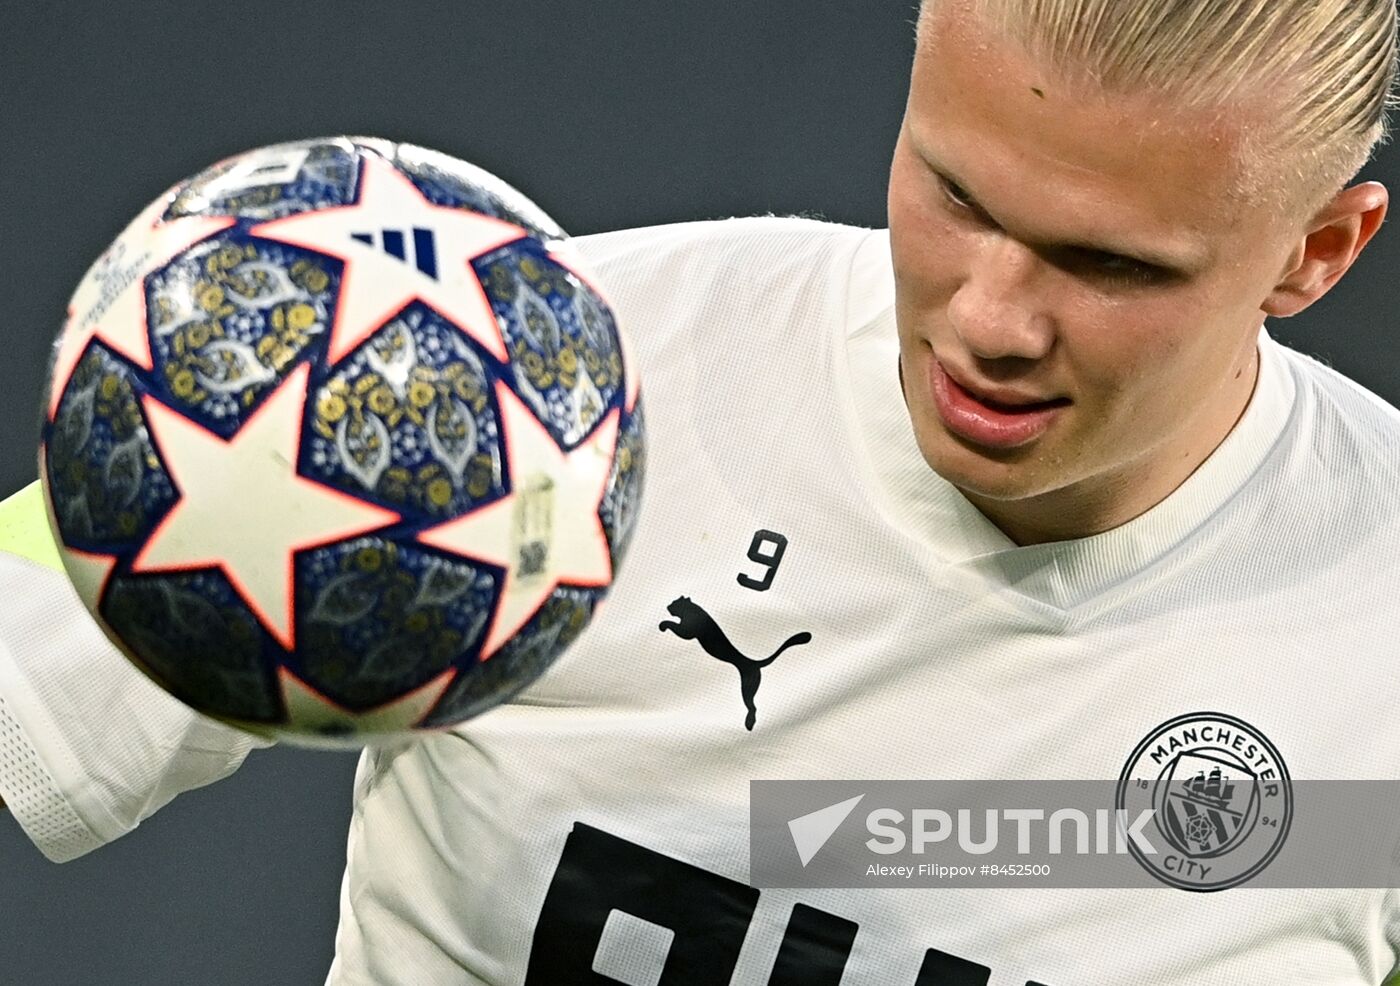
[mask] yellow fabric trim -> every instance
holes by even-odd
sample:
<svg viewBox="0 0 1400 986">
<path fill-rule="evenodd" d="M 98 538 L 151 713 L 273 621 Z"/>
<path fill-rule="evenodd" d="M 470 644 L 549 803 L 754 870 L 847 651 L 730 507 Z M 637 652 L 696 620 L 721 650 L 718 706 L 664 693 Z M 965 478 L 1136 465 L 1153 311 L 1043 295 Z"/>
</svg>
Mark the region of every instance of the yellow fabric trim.
<svg viewBox="0 0 1400 986">
<path fill-rule="evenodd" d="M 0 503 L 0 552 L 14 554 L 61 573 L 64 568 L 48 522 L 41 484 L 37 481 Z"/>
</svg>

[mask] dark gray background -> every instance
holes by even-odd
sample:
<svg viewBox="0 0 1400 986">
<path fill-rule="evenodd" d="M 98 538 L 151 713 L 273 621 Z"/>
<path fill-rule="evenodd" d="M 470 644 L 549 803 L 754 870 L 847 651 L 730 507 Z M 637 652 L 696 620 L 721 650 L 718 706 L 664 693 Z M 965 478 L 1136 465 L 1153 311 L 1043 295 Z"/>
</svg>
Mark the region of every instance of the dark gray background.
<svg viewBox="0 0 1400 986">
<path fill-rule="evenodd" d="M 280 140 L 348 131 L 416 142 L 474 161 L 524 189 L 572 233 L 737 214 L 802 212 L 870 226 L 883 225 L 886 164 L 896 134 L 911 50 L 912 0 L 770 0 L 712 5 L 623 0 L 427 3 L 420 0 L 251 0 L 220 4 L 142 0 L 67 5 L 8 0 L 0 6 L 0 342 L 0 497 L 33 480 L 39 398 L 48 348 L 74 284 L 128 218 L 171 183 L 231 153 Z M 330 961 L 354 757 L 274 749 L 255 754 L 234 778 L 179 799 L 125 840 L 60 868 L 45 862 L 6 813 L 0 816 L 0 984 L 320 984 Z M 1394 325 L 1400 239 L 1387 230 L 1332 296 L 1273 332 L 1396 402 L 1400 397 L 1400 350 Z M 1393 181 L 1400 176 L 1400 153 L 1386 149 L 1364 176 Z"/>
</svg>

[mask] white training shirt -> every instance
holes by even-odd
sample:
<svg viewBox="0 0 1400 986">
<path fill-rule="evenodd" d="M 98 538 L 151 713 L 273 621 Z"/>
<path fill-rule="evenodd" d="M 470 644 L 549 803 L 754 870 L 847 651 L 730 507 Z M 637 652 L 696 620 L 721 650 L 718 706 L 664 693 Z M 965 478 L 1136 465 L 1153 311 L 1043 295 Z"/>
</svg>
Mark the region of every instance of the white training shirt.
<svg viewBox="0 0 1400 986">
<path fill-rule="evenodd" d="M 1081 540 L 1018 548 L 922 461 L 899 392 L 887 235 L 810 221 L 778 218 L 681 225 L 578 239 L 630 335 L 642 373 L 649 453 L 642 514 L 616 586 L 585 636 L 519 698 L 444 735 L 364 754 L 358 770 L 332 986 L 611 983 L 897 986 L 1298 983 L 1377 986 L 1396 965 L 1400 899 L 1392 890 L 980 889 L 749 889 L 748 781 L 757 778 L 1112 778 L 1155 726 L 1183 714 L 1211 711 L 1238 717 L 1269 737 L 1296 780 L 1400 776 L 1400 463 L 1400 413 L 1338 374 L 1260 334 L 1260 379 L 1245 415 L 1215 453 L 1168 499 L 1125 526 Z M 0 793 L 46 855 L 68 859 L 124 833 L 178 792 L 228 774 L 249 750 L 248 739 L 184 711 L 110 653 L 64 586 L 19 562 L 0 562 Z M 763 670 L 751 732 L 736 670 L 661 624 L 700 606 L 745 656 L 766 656 L 799 633 L 811 635 Z M 769 587 L 757 591 L 768 567 L 747 557 L 761 531 L 786 543 Z M 708 959 L 665 964 L 668 952 Z"/>
</svg>

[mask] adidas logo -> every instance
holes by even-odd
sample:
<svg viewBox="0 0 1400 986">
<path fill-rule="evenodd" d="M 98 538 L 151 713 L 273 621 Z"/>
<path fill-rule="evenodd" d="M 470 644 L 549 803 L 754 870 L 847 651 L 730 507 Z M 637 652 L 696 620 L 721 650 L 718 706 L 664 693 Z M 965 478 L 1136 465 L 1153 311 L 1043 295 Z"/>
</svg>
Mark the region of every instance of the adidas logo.
<svg viewBox="0 0 1400 986">
<path fill-rule="evenodd" d="M 382 251 L 397 259 L 413 265 L 420 272 L 434 280 L 438 278 L 435 238 L 432 230 L 414 226 L 410 231 L 386 228 L 376 232 L 352 233 L 352 239 Z"/>
</svg>

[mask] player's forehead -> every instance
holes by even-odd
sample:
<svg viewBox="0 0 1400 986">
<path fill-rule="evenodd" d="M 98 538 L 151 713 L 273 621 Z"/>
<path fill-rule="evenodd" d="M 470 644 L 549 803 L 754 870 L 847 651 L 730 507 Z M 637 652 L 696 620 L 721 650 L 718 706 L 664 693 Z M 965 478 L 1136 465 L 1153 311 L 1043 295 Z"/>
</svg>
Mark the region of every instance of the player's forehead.
<svg viewBox="0 0 1400 986">
<path fill-rule="evenodd" d="M 1218 241 L 1238 230 L 1243 156 L 1240 139 L 1244 116 L 1185 110 L 1151 94 L 1110 94 L 1064 76 L 979 22 L 962 4 L 937 5 L 923 25 L 911 85 L 906 137 L 913 151 L 968 192 L 995 217 L 1022 229 L 1030 239 L 1126 245 L 1196 266 L 1208 263 Z"/>
</svg>

